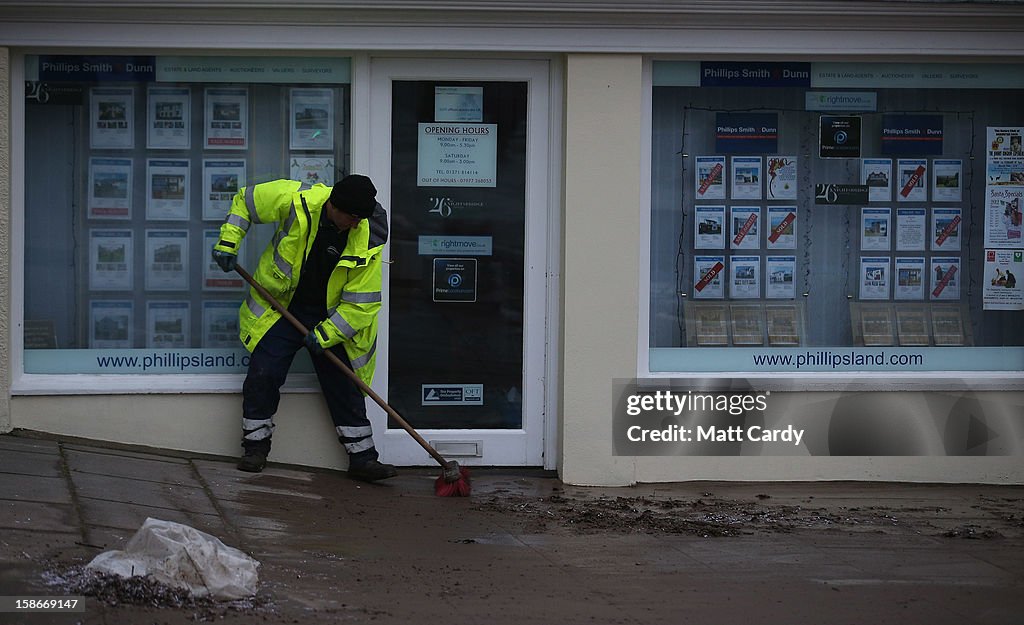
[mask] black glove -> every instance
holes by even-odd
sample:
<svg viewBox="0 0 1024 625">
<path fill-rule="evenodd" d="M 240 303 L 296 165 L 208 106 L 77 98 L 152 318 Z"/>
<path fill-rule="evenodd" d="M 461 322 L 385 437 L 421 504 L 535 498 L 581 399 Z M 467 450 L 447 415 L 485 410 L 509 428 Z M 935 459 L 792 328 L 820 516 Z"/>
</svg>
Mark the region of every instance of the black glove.
<svg viewBox="0 0 1024 625">
<path fill-rule="evenodd" d="M 237 263 L 237 258 L 236 254 L 213 249 L 212 254 L 213 259 L 224 272 L 230 272 L 234 271 Z"/>
<path fill-rule="evenodd" d="M 304 338 L 304 344 L 313 356 L 322 356 L 325 350 L 320 344 L 316 335 L 316 330 L 314 329 L 307 334 Z"/>
</svg>

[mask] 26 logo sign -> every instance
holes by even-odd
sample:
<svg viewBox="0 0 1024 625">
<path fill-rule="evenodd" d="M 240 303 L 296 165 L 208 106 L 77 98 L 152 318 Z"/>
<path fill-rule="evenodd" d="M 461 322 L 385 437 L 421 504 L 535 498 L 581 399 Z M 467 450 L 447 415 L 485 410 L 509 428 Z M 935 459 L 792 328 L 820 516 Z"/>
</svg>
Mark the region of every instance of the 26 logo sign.
<svg viewBox="0 0 1024 625">
<path fill-rule="evenodd" d="M 25 94 L 26 100 L 33 100 L 39 103 L 47 103 L 49 100 L 49 95 L 46 83 L 35 81 L 26 81 L 26 90 Z"/>
<path fill-rule="evenodd" d="M 815 204 L 859 204 L 868 202 L 868 187 L 864 185 L 838 184 L 826 184 L 815 184 Z"/>
<path fill-rule="evenodd" d="M 436 213 L 445 219 L 452 214 L 453 203 L 451 198 L 445 197 L 429 197 L 429 204 L 431 207 L 427 212 Z"/>
<path fill-rule="evenodd" d="M 815 191 L 815 203 L 822 204 L 828 204 L 837 203 L 839 195 L 837 185 L 829 184 L 817 184 Z"/>
</svg>

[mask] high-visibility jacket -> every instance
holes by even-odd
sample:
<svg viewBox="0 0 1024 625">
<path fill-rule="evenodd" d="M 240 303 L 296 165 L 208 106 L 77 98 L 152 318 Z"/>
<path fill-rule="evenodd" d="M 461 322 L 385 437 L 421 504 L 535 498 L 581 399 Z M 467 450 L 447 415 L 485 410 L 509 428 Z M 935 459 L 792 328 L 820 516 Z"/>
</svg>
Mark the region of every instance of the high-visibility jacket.
<svg viewBox="0 0 1024 625">
<path fill-rule="evenodd" d="M 310 186 L 291 180 L 277 180 L 241 188 L 234 197 L 230 210 L 220 230 L 220 237 L 214 249 L 236 254 L 251 224 L 277 223 L 277 230 L 271 243 L 264 251 L 253 274 L 256 280 L 287 309 L 298 285 L 303 267 L 319 228 L 321 213 L 332 189 L 322 184 Z M 360 221 L 348 233 L 346 245 L 328 280 L 326 299 L 327 317 L 314 328 L 321 346 L 326 348 L 342 344 L 356 373 L 369 385 L 372 380 L 376 361 L 375 355 L 382 282 L 382 252 L 388 236 L 387 214 L 378 202 L 371 217 Z M 255 289 L 251 289 L 241 307 L 239 320 L 240 338 L 250 353 L 265 334 L 282 317 Z"/>
</svg>

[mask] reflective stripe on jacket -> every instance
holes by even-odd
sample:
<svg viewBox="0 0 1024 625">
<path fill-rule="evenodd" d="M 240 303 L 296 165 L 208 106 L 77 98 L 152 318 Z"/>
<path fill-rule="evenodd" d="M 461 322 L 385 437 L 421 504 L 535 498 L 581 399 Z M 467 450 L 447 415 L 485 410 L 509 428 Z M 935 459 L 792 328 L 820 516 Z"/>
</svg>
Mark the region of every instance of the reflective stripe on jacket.
<svg viewBox="0 0 1024 625">
<path fill-rule="evenodd" d="M 329 198 L 331 188 L 320 183 L 310 187 L 293 180 L 278 180 L 242 188 L 234 197 L 215 249 L 237 254 L 242 241 L 252 224 L 277 223 L 277 228 L 271 243 L 264 251 L 253 274 L 255 279 L 287 309 L 298 283 L 303 266 L 317 233 L 324 204 Z M 381 306 L 382 252 L 388 236 L 387 213 L 378 203 L 371 218 L 360 221 L 348 234 L 346 246 L 328 281 L 326 297 L 327 318 L 314 328 L 320 343 L 324 348 L 342 344 L 356 373 L 369 385 L 372 381 L 376 359 L 377 317 Z M 265 334 L 281 316 L 255 289 L 251 289 L 240 309 L 240 339 L 251 352 Z"/>
</svg>

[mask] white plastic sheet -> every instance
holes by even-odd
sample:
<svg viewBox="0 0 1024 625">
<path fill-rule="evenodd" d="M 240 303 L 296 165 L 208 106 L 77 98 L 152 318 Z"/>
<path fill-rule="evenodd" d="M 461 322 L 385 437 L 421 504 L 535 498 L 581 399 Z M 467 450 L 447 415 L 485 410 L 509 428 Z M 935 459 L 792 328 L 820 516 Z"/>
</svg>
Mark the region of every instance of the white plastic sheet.
<svg viewBox="0 0 1024 625">
<path fill-rule="evenodd" d="M 87 569 L 123 577 L 150 576 L 157 581 L 171 586 L 188 589 L 195 597 L 210 597 L 223 600 L 233 600 L 253 596 L 257 591 L 259 562 L 237 549 L 227 546 L 217 538 L 186 525 L 147 517 L 143 525 L 128 542 L 123 551 L 109 551 L 99 554 L 87 565 Z"/>
</svg>

